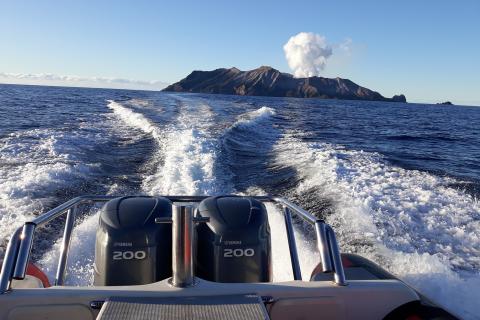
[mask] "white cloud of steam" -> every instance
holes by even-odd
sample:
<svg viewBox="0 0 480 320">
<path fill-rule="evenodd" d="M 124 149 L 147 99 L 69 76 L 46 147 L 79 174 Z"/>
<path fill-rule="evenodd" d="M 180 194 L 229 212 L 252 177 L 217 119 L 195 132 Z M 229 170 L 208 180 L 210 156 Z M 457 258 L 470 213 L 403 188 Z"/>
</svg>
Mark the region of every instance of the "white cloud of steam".
<svg viewBox="0 0 480 320">
<path fill-rule="evenodd" d="M 324 36 L 317 34 L 308 32 L 301 32 L 296 35 L 291 37 L 283 47 L 288 64 L 297 78 L 304 77 L 319 76 L 324 69 L 327 63 L 327 61 L 335 52 L 335 56 L 350 56 L 352 52 L 353 41 L 349 38 L 338 44 L 329 44 Z"/>
<path fill-rule="evenodd" d="M 167 86 L 167 83 L 159 81 L 147 81 L 118 78 L 96 77 L 83 77 L 77 76 L 59 75 L 47 73 L 35 74 L 11 73 L 0 72 L 0 83 L 32 84 L 41 85 L 75 86 L 84 87 L 109 88 L 126 89 L 153 90 L 159 90 Z"/>
<path fill-rule="evenodd" d="M 305 77 L 318 76 L 326 66 L 327 60 L 333 53 L 332 47 L 327 43 L 325 37 L 314 33 L 301 32 L 301 33 L 291 37 L 283 47 L 288 64 L 294 73 L 294 77 Z"/>
</svg>

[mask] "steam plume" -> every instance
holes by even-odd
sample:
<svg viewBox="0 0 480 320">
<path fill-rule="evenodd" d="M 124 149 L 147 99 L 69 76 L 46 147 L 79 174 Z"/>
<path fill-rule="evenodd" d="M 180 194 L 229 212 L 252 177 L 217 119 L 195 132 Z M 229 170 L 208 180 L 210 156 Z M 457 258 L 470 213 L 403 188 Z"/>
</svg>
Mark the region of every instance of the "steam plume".
<svg viewBox="0 0 480 320">
<path fill-rule="evenodd" d="M 318 34 L 303 32 L 291 37 L 283 47 L 288 64 L 294 73 L 294 77 L 305 77 L 318 76 L 326 66 L 327 60 L 332 54 L 332 48 L 327 43 L 325 37 Z"/>
</svg>

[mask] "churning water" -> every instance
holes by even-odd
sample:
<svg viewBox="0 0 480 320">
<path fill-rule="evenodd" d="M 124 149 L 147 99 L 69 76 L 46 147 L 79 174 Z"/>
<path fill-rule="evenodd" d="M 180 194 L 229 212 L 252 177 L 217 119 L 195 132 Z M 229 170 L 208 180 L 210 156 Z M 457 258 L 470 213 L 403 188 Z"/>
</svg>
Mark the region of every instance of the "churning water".
<svg viewBox="0 0 480 320">
<path fill-rule="evenodd" d="M 343 251 L 359 253 L 377 262 L 428 296 L 466 318 L 475 318 L 480 312 L 477 301 L 480 294 L 480 206 L 478 200 L 480 189 L 480 108 L 392 103 L 182 94 L 136 91 L 0 85 L 0 258 L 10 234 L 24 221 L 72 197 L 83 194 L 159 194 L 193 195 L 216 194 L 275 194 L 288 198 L 333 225 Z M 93 252 L 97 216 L 92 211 L 79 219 L 73 239 L 67 283 L 85 285 L 91 283 Z M 291 275 L 280 213 L 270 207 L 273 238 L 274 276 L 277 281 L 290 279 Z M 36 241 L 42 249 L 34 258 L 50 275 L 55 265 L 59 243 L 54 226 Z M 298 244 L 301 249 L 302 269 L 305 279 L 318 260 L 309 230 L 298 223 Z"/>
</svg>

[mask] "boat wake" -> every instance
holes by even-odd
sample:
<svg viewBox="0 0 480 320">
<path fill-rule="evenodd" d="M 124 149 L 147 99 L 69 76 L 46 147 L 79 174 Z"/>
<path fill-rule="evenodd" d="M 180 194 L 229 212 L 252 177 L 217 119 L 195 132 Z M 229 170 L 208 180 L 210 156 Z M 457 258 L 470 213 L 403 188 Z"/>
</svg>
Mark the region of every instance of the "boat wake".
<svg viewBox="0 0 480 320">
<path fill-rule="evenodd" d="M 133 111 L 129 109 L 121 104 L 111 100 L 108 100 L 108 106 L 125 124 L 129 126 L 137 129 L 143 132 L 143 133 L 152 135 L 152 137 L 158 140 L 161 140 L 162 135 L 160 130 L 150 121 L 141 114 Z"/>
<path fill-rule="evenodd" d="M 448 308 L 461 313 L 466 318 L 474 318 L 478 311 L 477 297 L 480 293 L 479 259 L 480 253 L 480 205 L 476 198 L 448 186 L 452 184 L 451 179 L 439 177 L 423 172 L 403 169 L 389 165 L 379 154 L 348 150 L 341 147 L 322 143 L 307 143 L 288 134 L 273 147 L 277 155 L 276 164 L 284 166 L 289 166 L 295 169 L 300 180 L 295 191 L 299 197 L 328 200 L 332 207 L 323 217 L 334 227 L 343 251 L 358 253 L 375 261 L 420 291 Z"/>
<path fill-rule="evenodd" d="M 164 160 L 160 164 L 156 159 L 152 159 L 152 163 L 157 166 L 154 173 L 144 178 L 143 189 L 147 194 L 196 195 L 229 193 L 232 189 L 228 184 L 228 175 L 217 173 L 214 167 L 218 153 L 218 144 L 215 138 L 210 134 L 213 118 L 213 114 L 209 106 L 205 104 L 196 105 L 181 102 L 178 115 L 174 122 L 164 128 L 162 133 L 163 137 L 159 145 L 156 156 Z"/>
<path fill-rule="evenodd" d="M 212 124 L 213 115 L 209 105 L 202 105 L 182 104 L 176 122 L 161 128 L 142 115 L 118 103 L 110 101 L 108 107 L 118 114 L 118 119 L 126 124 L 152 136 L 156 140 L 158 149 L 151 161 L 151 165 L 157 165 L 149 176 L 145 176 L 142 189 L 147 194 L 187 194 L 191 195 L 220 194 L 243 194 L 234 189 L 230 181 L 231 174 L 227 168 L 215 169 L 221 149 L 217 139 L 210 134 L 209 129 Z M 84 286 L 93 284 L 93 268 L 96 224 L 98 223 L 98 213 L 85 218 L 79 222 L 72 235 L 71 252 L 69 256 L 68 267 L 69 273 L 66 280 L 66 284 Z M 273 213 L 270 222 L 272 230 L 272 246 L 274 281 L 284 281 L 292 279 L 292 273 L 290 263 L 287 240 L 284 228 L 283 216 L 277 208 L 270 206 L 269 210 Z M 307 240 L 297 229 L 297 244 L 300 250 L 300 254 L 303 270 L 309 270 L 304 275 L 307 279 L 310 275 L 309 271 L 313 269 L 318 261 L 318 255 L 314 249 L 315 242 Z M 227 130 L 251 128 L 274 113 L 273 109 L 263 107 L 258 110 L 241 115 Z M 49 278 L 53 279 L 57 263 L 57 256 L 62 242 L 57 241 L 50 252 L 45 255 L 39 263 L 46 272 Z M 263 190 L 257 188 L 247 191 L 265 194 Z M 163 159 L 160 163 L 156 157 Z M 198 117 L 192 117 L 196 112 Z"/>
<path fill-rule="evenodd" d="M 89 175 L 93 174 L 97 167 L 95 163 L 89 163 L 78 157 L 88 145 L 88 141 L 97 139 L 97 136 L 82 136 L 76 133 L 64 133 L 47 129 L 35 129 L 12 134 L 1 140 L 0 150 L 0 232 L 2 236 L 0 248 L 0 256 L 2 256 L 9 235 L 25 221 L 31 219 L 38 213 L 58 202 L 58 197 L 66 196 L 84 182 Z M 63 194 L 58 194 L 61 189 Z"/>
<path fill-rule="evenodd" d="M 420 171 L 403 169 L 392 165 L 381 154 L 346 149 L 340 145 L 316 142 L 309 139 L 308 133 L 288 130 L 280 110 L 262 105 L 235 113 L 234 119 L 221 118 L 218 104 L 174 94 L 163 97 L 163 105 L 153 104 L 146 100 L 108 101 L 105 109 L 110 131 L 122 137 L 122 142 L 137 146 L 150 140 L 151 150 L 144 146 L 138 150 L 146 150 L 143 164 L 132 161 L 131 165 L 143 167 L 124 179 L 139 179 L 137 193 L 156 195 L 255 194 L 275 193 L 293 200 L 333 225 L 343 251 L 359 253 L 375 261 L 426 295 L 467 319 L 474 319 L 480 312 L 476 299 L 480 293 L 480 233 L 480 205 L 474 196 L 452 187 L 456 182 L 453 178 L 443 177 Z M 97 165 L 78 156 L 86 144 L 96 145 L 105 133 L 92 137 L 96 142 L 83 141 L 86 137 L 39 130 L 8 136 L 0 150 L 2 163 L 26 163 L 11 170 L 5 165 L 0 170 L 0 229 L 4 235 L 13 232 L 15 220 L 19 223 L 45 207 L 56 198 L 55 191 L 77 184 L 96 170 Z M 93 281 L 93 255 L 98 214 L 92 212 L 79 221 L 73 234 L 67 285 L 91 285 Z M 273 269 L 275 282 L 289 280 L 292 276 L 282 213 L 277 208 L 269 207 L 271 213 Z M 304 279 L 308 279 L 311 271 L 319 260 L 311 230 L 297 223 L 297 240 Z M 60 243 L 55 243 L 39 262 L 53 278 Z M 118 188 L 113 183 L 109 188 L 110 193 L 129 192 L 128 188 Z M 153 115 L 168 112 L 168 121 L 160 120 Z M 223 102 L 230 109 L 236 108 L 235 102 Z M 42 139 L 29 140 L 29 135 L 42 135 Z"/>
</svg>

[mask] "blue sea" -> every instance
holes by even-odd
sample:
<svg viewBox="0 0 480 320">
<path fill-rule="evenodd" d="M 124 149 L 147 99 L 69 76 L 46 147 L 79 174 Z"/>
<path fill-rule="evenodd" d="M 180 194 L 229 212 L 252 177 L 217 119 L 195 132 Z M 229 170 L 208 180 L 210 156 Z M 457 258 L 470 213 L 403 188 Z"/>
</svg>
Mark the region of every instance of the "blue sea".
<svg viewBox="0 0 480 320">
<path fill-rule="evenodd" d="M 324 219 L 335 228 L 342 251 L 359 253 L 375 261 L 429 297 L 467 319 L 475 319 L 480 313 L 480 203 L 480 107 L 331 100 L 164 93 L 160 92 L 11 85 L 0 85 L 0 260 L 10 234 L 23 222 L 73 197 L 84 194 L 149 194 L 153 195 L 270 194 L 283 196 Z M 66 282 L 75 285 L 90 285 L 96 222 L 96 214 L 86 214 L 77 224 L 69 260 L 70 271 Z M 281 216 L 277 209 L 271 208 L 274 215 L 271 219 L 273 239 L 274 275 L 277 282 L 291 278 Z M 298 222 L 296 226 L 304 279 L 318 261 L 311 230 Z M 37 239 L 43 249 L 34 261 L 51 273 L 56 263 L 56 254 L 59 244 L 53 228 Z"/>
</svg>

